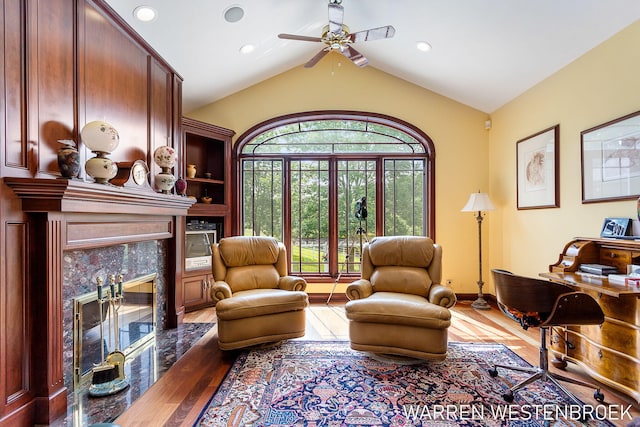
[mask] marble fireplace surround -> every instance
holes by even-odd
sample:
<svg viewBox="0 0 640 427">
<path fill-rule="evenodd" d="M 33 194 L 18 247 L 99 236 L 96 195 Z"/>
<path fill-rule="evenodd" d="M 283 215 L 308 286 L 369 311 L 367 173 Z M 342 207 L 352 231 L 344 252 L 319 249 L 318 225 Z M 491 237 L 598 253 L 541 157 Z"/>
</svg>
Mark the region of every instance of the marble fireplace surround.
<svg viewBox="0 0 640 427">
<path fill-rule="evenodd" d="M 73 359 L 70 355 L 68 332 L 73 298 L 94 287 L 95 275 L 104 273 L 113 274 L 124 272 L 126 280 L 152 271 L 157 273 L 158 287 L 156 300 L 158 304 L 157 319 L 159 328 L 176 327 L 181 321 L 184 309 L 181 292 L 176 285 L 182 274 L 180 265 L 171 260 L 182 259 L 182 239 L 175 238 L 184 234 L 184 221 L 178 221 L 179 217 L 185 216 L 193 200 L 177 196 L 86 182 L 81 180 L 22 178 L 4 178 L 5 182 L 16 194 L 29 218 L 29 272 L 31 287 L 30 316 L 34 324 L 32 333 L 33 351 L 41 356 L 41 364 L 37 368 L 35 381 L 42 386 L 37 399 L 37 412 L 52 420 L 67 412 L 67 389 L 72 383 Z"/>
</svg>

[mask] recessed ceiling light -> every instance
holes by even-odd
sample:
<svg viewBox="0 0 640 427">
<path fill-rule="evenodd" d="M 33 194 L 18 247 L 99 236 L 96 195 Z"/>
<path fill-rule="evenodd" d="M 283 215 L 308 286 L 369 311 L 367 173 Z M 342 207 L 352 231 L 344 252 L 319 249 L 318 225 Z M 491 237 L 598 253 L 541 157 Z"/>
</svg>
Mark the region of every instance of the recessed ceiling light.
<svg viewBox="0 0 640 427">
<path fill-rule="evenodd" d="M 238 22 L 242 19 L 244 15 L 244 11 L 242 7 L 237 5 L 235 5 L 227 8 L 224 12 L 224 18 L 227 22 L 232 23 Z"/>
<path fill-rule="evenodd" d="M 247 45 L 243 45 L 239 50 L 240 52 L 244 54 L 248 54 L 254 51 L 255 50 L 255 46 L 252 44 L 245 44 Z"/>
<path fill-rule="evenodd" d="M 139 6 L 134 9 L 133 14 L 135 18 L 143 22 L 151 22 L 157 18 L 157 14 L 156 10 L 149 6 Z"/>
<path fill-rule="evenodd" d="M 416 43 L 416 48 L 421 51 L 425 52 L 430 51 L 432 47 L 428 42 L 424 41 L 419 41 L 417 42 Z"/>
</svg>

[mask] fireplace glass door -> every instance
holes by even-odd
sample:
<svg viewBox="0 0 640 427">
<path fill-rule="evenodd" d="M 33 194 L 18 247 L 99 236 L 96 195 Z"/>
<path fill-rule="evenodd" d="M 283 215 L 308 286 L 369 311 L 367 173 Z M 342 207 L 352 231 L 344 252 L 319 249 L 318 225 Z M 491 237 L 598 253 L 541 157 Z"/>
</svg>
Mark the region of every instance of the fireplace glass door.
<svg viewBox="0 0 640 427">
<path fill-rule="evenodd" d="M 155 338 L 156 322 L 155 305 L 156 281 L 156 273 L 122 283 L 123 297 L 117 310 L 110 309 L 108 303 L 99 304 L 97 292 L 91 292 L 74 298 L 74 385 L 79 385 L 91 378 L 92 369 L 94 365 L 101 363 L 111 351 L 121 350 L 127 357 Z M 118 327 L 116 332 L 115 323 L 115 316 L 117 312 Z"/>
</svg>

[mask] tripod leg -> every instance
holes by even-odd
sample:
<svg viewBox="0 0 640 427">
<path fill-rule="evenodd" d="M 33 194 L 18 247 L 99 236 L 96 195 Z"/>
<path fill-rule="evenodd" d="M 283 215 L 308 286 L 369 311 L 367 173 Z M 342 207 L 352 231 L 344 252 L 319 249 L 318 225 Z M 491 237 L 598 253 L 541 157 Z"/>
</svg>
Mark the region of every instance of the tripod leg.
<svg viewBox="0 0 640 427">
<path fill-rule="evenodd" d="M 342 272 L 346 270 L 348 273 L 348 265 L 350 258 L 350 248 L 353 248 L 355 244 L 355 234 L 351 239 L 351 245 L 347 237 L 345 240 L 347 244 L 347 248 L 346 246 L 347 251 L 344 262 L 342 264 L 339 272 L 334 282 L 332 289 L 326 302 L 326 304 L 329 304 L 332 297 L 335 291 L 336 287 L 339 282 Z M 357 236 L 357 231 L 356 234 Z"/>
</svg>

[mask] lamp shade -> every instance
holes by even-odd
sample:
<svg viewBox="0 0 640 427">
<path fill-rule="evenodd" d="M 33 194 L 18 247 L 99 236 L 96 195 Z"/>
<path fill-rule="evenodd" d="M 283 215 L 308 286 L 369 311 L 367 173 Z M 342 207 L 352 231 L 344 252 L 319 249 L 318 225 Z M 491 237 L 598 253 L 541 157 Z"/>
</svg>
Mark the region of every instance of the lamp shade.
<svg viewBox="0 0 640 427">
<path fill-rule="evenodd" d="M 172 147 L 166 146 L 159 146 L 154 152 L 154 160 L 156 164 L 161 167 L 171 168 L 175 165 L 177 158 L 176 152 Z"/>
<path fill-rule="evenodd" d="M 478 192 L 471 194 L 465 206 L 460 210 L 463 212 L 467 212 L 488 211 L 495 210 L 495 207 L 491 201 L 487 193 L 482 193 Z"/>
<path fill-rule="evenodd" d="M 112 125 L 100 120 L 87 123 L 81 130 L 81 137 L 83 142 L 91 151 L 96 152 L 110 153 L 118 147 L 119 143 L 119 135 L 116 129 Z"/>
</svg>

